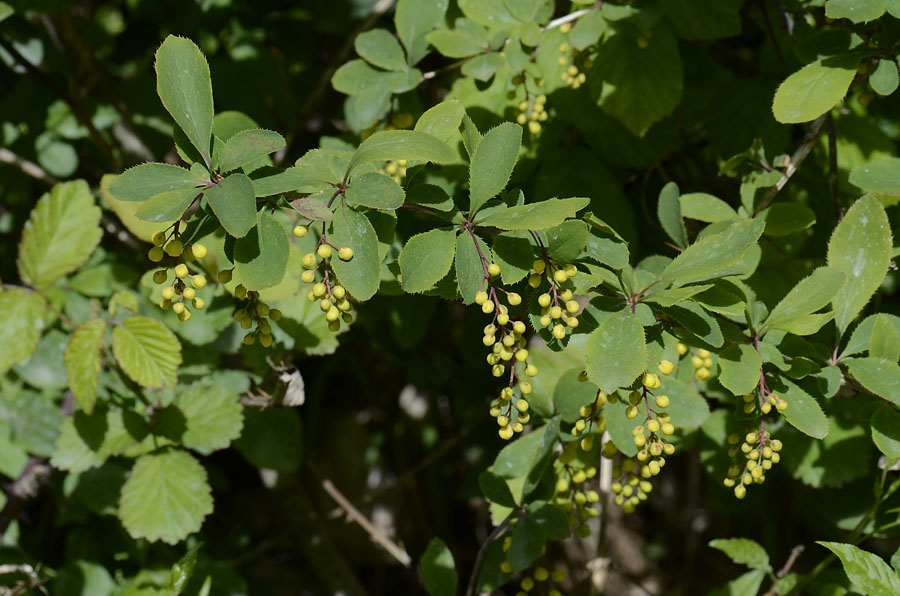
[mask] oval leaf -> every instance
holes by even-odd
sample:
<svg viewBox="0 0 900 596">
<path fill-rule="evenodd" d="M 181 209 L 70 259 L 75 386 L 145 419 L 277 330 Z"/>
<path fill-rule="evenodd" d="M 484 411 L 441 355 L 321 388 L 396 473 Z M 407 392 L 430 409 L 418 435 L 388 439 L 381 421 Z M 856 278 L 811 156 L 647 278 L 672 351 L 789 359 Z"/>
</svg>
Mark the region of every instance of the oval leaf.
<svg viewBox="0 0 900 596">
<path fill-rule="evenodd" d="M 588 336 L 586 348 L 586 367 L 588 378 L 604 392 L 610 393 L 619 388 L 629 386 L 647 367 L 647 352 L 643 328 L 635 315 L 629 312 L 622 312 L 609 317 Z"/>
<path fill-rule="evenodd" d="M 474 215 L 485 202 L 498 194 L 506 187 L 517 160 L 522 134 L 522 128 L 514 123 L 506 122 L 488 131 L 481 140 L 472 157 L 470 167 L 470 215 Z M 561 223 L 557 222 L 548 227 Z"/>
<path fill-rule="evenodd" d="M 336 258 L 331 258 L 331 264 L 340 282 L 352 296 L 361 301 L 371 298 L 377 292 L 380 282 L 380 263 L 378 249 L 378 240 L 374 229 L 368 218 L 358 211 L 348 206 L 341 206 L 336 211 L 332 220 L 328 237 L 329 242 L 338 247 L 349 246 L 354 252 L 353 258 L 346 262 Z"/>
<path fill-rule="evenodd" d="M 433 288 L 436 283 L 447 275 L 453 263 L 456 244 L 456 232 L 452 230 L 433 229 L 410 238 L 399 255 L 402 288 L 407 292 L 412 293 L 424 292 Z"/>
<path fill-rule="evenodd" d="M 92 320 L 79 327 L 72 336 L 64 355 L 64 360 L 70 389 L 84 411 L 88 414 L 92 413 L 94 407 L 101 368 L 100 353 L 106 329 L 106 323 L 102 320 Z"/>
<path fill-rule="evenodd" d="M 830 110 L 843 99 L 856 74 L 858 58 L 835 57 L 813 62 L 787 78 L 777 89 L 773 102 L 773 112 L 776 120 L 782 123 L 801 123 L 813 120 Z"/>
<path fill-rule="evenodd" d="M 588 198 L 575 198 L 559 199 L 553 198 L 541 202 L 511 207 L 492 213 L 477 223 L 481 225 L 490 226 L 505 230 L 541 230 L 554 227 L 571 217 L 590 203 Z"/>
<path fill-rule="evenodd" d="M 748 249 L 758 240 L 765 226 L 764 222 L 759 220 L 748 220 L 734 223 L 722 232 L 706 236 L 688 247 L 672 261 L 660 275 L 661 280 L 675 282 L 679 285 L 714 278 L 715 274 L 740 260 Z"/>
<path fill-rule="evenodd" d="M 24 288 L 15 288 L 3 289 L 0 285 L 0 343 L 4 348 L 0 353 L 0 374 L 5 374 L 12 366 L 26 361 L 31 358 L 38 346 L 48 313 L 45 299 L 39 294 Z"/>
<path fill-rule="evenodd" d="M 762 365 L 762 361 L 759 354 L 754 347 L 748 344 L 731 344 L 718 354 L 718 364 L 720 368 L 719 382 L 735 395 L 741 395 L 751 393 L 759 383 Z"/>
<path fill-rule="evenodd" d="M 145 387 L 175 387 L 177 369 L 181 362 L 181 345 L 173 333 L 161 323 L 144 316 L 135 316 L 127 319 L 113 329 L 113 351 L 118 364 L 132 380 Z"/>
<path fill-rule="evenodd" d="M 792 322 L 795 318 L 812 313 L 828 305 L 834 296 L 844 284 L 845 275 L 838 270 L 828 267 L 817 268 L 809 277 L 800 281 L 772 310 L 763 327 L 780 328 Z"/>
<path fill-rule="evenodd" d="M 270 154 L 280 150 L 285 147 L 285 139 L 279 134 L 273 131 L 262 129 L 241 130 L 227 140 L 221 153 L 218 157 L 219 161 L 219 171 L 227 172 L 255 161 Z"/>
<path fill-rule="evenodd" d="M 259 216 L 256 226 L 244 237 L 235 241 L 234 251 L 235 273 L 240 282 L 250 290 L 259 290 L 274 286 L 281 282 L 286 272 L 290 249 L 290 245 L 287 234 L 283 226 L 271 216 L 263 212 Z"/>
<path fill-rule="evenodd" d="M 353 178 L 345 193 L 346 200 L 351 204 L 378 209 L 394 210 L 400 207 L 403 203 L 405 196 L 403 188 L 389 176 L 375 172 L 370 172 L 357 177 Z"/>
<path fill-rule="evenodd" d="M 234 173 L 221 180 L 215 185 L 207 189 L 204 194 L 210 206 L 221 224 L 230 235 L 239 238 L 244 237 L 256 223 L 256 204 L 254 188 L 250 179 L 244 174 Z"/>
</svg>

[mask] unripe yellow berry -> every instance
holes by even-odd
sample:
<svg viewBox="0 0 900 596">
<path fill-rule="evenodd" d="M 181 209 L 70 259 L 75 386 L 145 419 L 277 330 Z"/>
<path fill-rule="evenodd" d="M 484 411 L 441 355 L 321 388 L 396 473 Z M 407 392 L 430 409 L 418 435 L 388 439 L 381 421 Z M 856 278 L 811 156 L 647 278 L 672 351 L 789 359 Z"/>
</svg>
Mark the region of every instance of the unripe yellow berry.
<svg viewBox="0 0 900 596">
<path fill-rule="evenodd" d="M 247 295 L 247 288 L 242 284 L 240 284 L 235 287 L 234 296 L 239 299 L 244 299 Z"/>
<path fill-rule="evenodd" d="M 325 317 L 328 322 L 336 321 L 340 316 L 340 312 L 338 308 L 334 306 L 331 306 L 326 313 Z"/>
<path fill-rule="evenodd" d="M 192 316 L 192 314 L 190 310 L 186 308 L 182 311 L 182 312 L 178 314 L 178 317 L 181 322 L 185 322 L 189 321 Z"/>
<path fill-rule="evenodd" d="M 489 275 L 493 277 L 495 277 L 500 274 L 500 266 L 495 263 L 491 263 L 490 265 L 489 263 L 487 270 Z"/>
<path fill-rule="evenodd" d="M 152 236 L 151 240 L 155 246 L 161 246 L 165 243 L 166 239 L 166 234 L 162 231 L 157 231 Z"/>
<path fill-rule="evenodd" d="M 178 239 L 172 239 L 165 247 L 165 251 L 169 256 L 176 257 L 181 255 L 183 251 L 183 243 Z"/>
<path fill-rule="evenodd" d="M 638 410 L 636 406 L 629 406 L 626 410 L 626 417 L 629 419 L 634 419 L 638 414 Z"/>
<path fill-rule="evenodd" d="M 302 238 L 307 236 L 308 232 L 308 227 L 301 225 L 296 225 L 293 229 L 293 235 L 298 238 Z"/>
<path fill-rule="evenodd" d="M 651 420 L 647 422 L 647 428 L 650 432 L 655 433 L 659 431 L 660 429 L 660 424 L 658 420 L 654 419 Z"/>
<path fill-rule="evenodd" d="M 665 375 L 668 375 L 672 373 L 674 369 L 673 363 L 667 360 L 663 360 L 659 363 L 658 368 L 659 372 Z"/>
<path fill-rule="evenodd" d="M 321 282 L 314 284 L 312 291 L 315 297 L 319 298 L 325 295 L 327 291 L 325 284 Z"/>
<path fill-rule="evenodd" d="M 520 113 L 517 117 L 517 123 L 521 125 L 525 125 L 527 123 L 528 119 L 526 114 L 524 113 Z"/>
<path fill-rule="evenodd" d="M 268 305 L 263 302 L 258 302 L 256 305 L 256 310 L 258 315 L 262 317 L 268 316 L 270 309 Z"/>
<path fill-rule="evenodd" d="M 316 278 L 316 274 L 314 270 L 308 269 L 302 273 L 300 277 L 302 282 L 307 283 L 312 283 Z"/>
<path fill-rule="evenodd" d="M 677 346 L 677 350 L 679 354 L 683 356 L 688 350 L 688 346 L 682 343 L 678 343 Z"/>
<path fill-rule="evenodd" d="M 203 259 L 207 255 L 208 251 L 204 245 L 200 244 L 193 244 L 191 247 L 191 253 L 195 258 L 199 259 Z"/>
<path fill-rule="evenodd" d="M 515 353 L 516 360 L 520 362 L 525 362 L 527 359 L 529 354 L 528 350 L 524 348 L 519 348 Z"/>
<path fill-rule="evenodd" d="M 527 395 L 532 393 L 532 387 L 530 383 L 526 381 L 524 381 L 519 383 L 519 388 L 521 392 L 523 395 Z"/>
<path fill-rule="evenodd" d="M 162 290 L 161 296 L 165 300 L 170 300 L 174 298 L 176 291 L 173 286 L 168 286 Z"/>
<path fill-rule="evenodd" d="M 711 356 L 711 353 L 707 350 L 702 348 L 697 350 L 697 355 L 700 357 L 705 359 Z"/>
<path fill-rule="evenodd" d="M 482 304 L 482 309 L 483 313 L 488 314 L 492 313 L 494 310 L 495 306 L 493 301 L 487 301 Z"/>
<path fill-rule="evenodd" d="M 538 374 L 538 370 L 536 366 L 532 364 L 528 364 L 525 369 L 525 374 L 530 377 L 534 377 Z"/>
<path fill-rule="evenodd" d="M 565 24 L 560 25 L 559 29 L 560 33 L 564 35 L 568 34 L 571 30 L 572 26 L 568 23 L 563 23 Z"/>
<path fill-rule="evenodd" d="M 529 133 L 537 135 L 540 132 L 542 127 L 541 126 L 539 122 L 531 120 L 528 124 Z"/>
<path fill-rule="evenodd" d="M 199 310 L 204 308 L 205 306 L 205 302 L 202 298 L 198 297 L 195 297 L 192 301 L 193 306 L 197 309 Z"/>
<path fill-rule="evenodd" d="M 185 264 L 181 263 L 176 266 L 174 270 L 176 278 L 182 279 L 185 278 L 189 274 L 189 270 Z"/>
<path fill-rule="evenodd" d="M 705 367 L 704 367 L 697 370 L 695 376 L 699 380 L 707 380 L 710 376 L 710 369 Z"/>
<path fill-rule="evenodd" d="M 579 303 L 574 300 L 568 300 L 565 305 L 566 309 L 570 314 L 574 314 L 578 312 L 581 308 Z"/>
<path fill-rule="evenodd" d="M 177 314 L 179 314 L 183 312 L 185 308 L 184 304 L 180 302 L 172 304 L 172 310 Z"/>
<path fill-rule="evenodd" d="M 158 247 L 159 246 L 155 246 L 148 251 L 148 259 L 152 262 L 160 262 L 163 258 L 165 254 L 162 248 Z"/>
<path fill-rule="evenodd" d="M 158 284 L 162 284 L 166 282 L 167 278 L 167 274 L 166 270 L 159 270 L 153 273 L 153 281 Z"/>
<path fill-rule="evenodd" d="M 476 304 L 481 305 L 485 304 L 488 300 L 489 296 L 487 292 L 482 290 L 477 292 L 474 300 Z"/>
<path fill-rule="evenodd" d="M 207 280 L 205 276 L 201 274 L 196 275 L 192 276 L 191 281 L 193 287 L 199 290 L 204 288 L 207 284 Z"/>
<path fill-rule="evenodd" d="M 183 297 L 187 300 L 193 300 L 196 296 L 196 291 L 193 287 L 188 287 L 183 290 Z"/>
<path fill-rule="evenodd" d="M 670 423 L 666 423 L 662 424 L 661 429 L 663 434 L 668 435 L 669 435 L 673 434 L 675 430 L 674 426 Z"/>
<path fill-rule="evenodd" d="M 325 259 L 330 258 L 332 253 L 332 249 L 330 245 L 324 244 L 320 244 L 317 249 L 316 252 L 320 258 Z"/>
<path fill-rule="evenodd" d="M 545 308 L 550 306 L 552 298 L 549 294 L 545 293 L 538 296 L 538 303 L 540 306 Z"/>
<path fill-rule="evenodd" d="M 339 258 L 344 261 L 348 261 L 352 259 L 354 254 L 353 250 L 349 247 L 344 246 L 339 249 L 338 254 Z"/>
<path fill-rule="evenodd" d="M 564 270 L 560 269 L 555 271 L 553 276 L 555 281 L 558 283 L 563 283 L 568 280 L 568 276 Z"/>
<path fill-rule="evenodd" d="M 302 260 L 302 264 L 305 268 L 310 269 L 314 268 L 317 263 L 316 255 L 313 253 L 308 253 L 303 256 Z"/>
</svg>

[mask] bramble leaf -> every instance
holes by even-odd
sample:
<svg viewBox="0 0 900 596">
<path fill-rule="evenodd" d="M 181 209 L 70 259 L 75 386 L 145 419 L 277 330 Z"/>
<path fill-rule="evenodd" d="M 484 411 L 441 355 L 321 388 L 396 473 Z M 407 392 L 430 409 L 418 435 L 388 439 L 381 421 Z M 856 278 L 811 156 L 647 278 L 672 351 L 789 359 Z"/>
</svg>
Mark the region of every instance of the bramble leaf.
<svg viewBox="0 0 900 596">
<path fill-rule="evenodd" d="M 49 314 L 46 301 L 41 295 L 24 288 L 11 288 L 5 289 L 0 286 L 0 343 L 4 348 L 0 353 L 0 374 L 5 374 L 12 366 L 26 361 L 31 358 L 38 346 L 42 331 L 46 324 Z"/>
<path fill-rule="evenodd" d="M 175 387 L 177 369 L 181 362 L 181 345 L 173 333 L 162 323 L 144 316 L 133 316 L 113 328 L 113 350 L 116 360 L 129 377 L 137 383 L 145 387 Z"/>
</svg>

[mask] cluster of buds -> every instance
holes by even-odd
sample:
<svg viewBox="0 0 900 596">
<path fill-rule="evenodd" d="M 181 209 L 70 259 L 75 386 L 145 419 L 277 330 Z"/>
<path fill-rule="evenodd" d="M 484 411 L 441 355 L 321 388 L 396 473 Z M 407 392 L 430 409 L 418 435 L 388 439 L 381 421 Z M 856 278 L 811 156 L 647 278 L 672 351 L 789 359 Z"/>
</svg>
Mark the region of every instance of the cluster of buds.
<svg viewBox="0 0 900 596">
<path fill-rule="evenodd" d="M 705 349 L 700 348 L 693 353 L 690 359 L 695 370 L 694 377 L 699 380 L 704 381 L 710 378 L 713 365 L 712 353 Z M 686 344 L 678 343 L 678 351 L 681 356 L 685 355 L 690 349 Z"/>
<path fill-rule="evenodd" d="M 259 293 L 255 291 L 248 291 L 245 286 L 240 284 L 235 287 L 234 297 L 244 303 L 233 314 L 234 320 L 239 323 L 244 330 L 250 330 L 255 324 L 255 328 L 244 336 L 243 343 L 247 345 L 253 345 L 258 340 L 261 346 L 268 348 L 273 344 L 273 337 L 269 320 L 276 321 L 281 319 L 282 313 L 277 309 L 272 309 L 264 302 L 259 299 Z"/>
<path fill-rule="evenodd" d="M 526 123 L 531 134 L 538 134 L 541 130 L 541 122 L 548 120 L 548 114 L 545 108 L 547 97 L 545 94 L 540 94 L 529 99 L 524 100 L 517 106 L 516 115 L 517 122 L 525 127 Z"/>
<path fill-rule="evenodd" d="M 331 331 L 336 332 L 340 330 L 341 320 L 348 324 L 353 321 L 352 306 L 345 288 L 338 283 L 330 264 L 330 260 L 336 250 L 339 260 L 348 261 L 353 258 L 353 250 L 349 247 L 335 247 L 328 242 L 324 233 L 320 238 L 315 252 L 306 253 L 302 258 L 302 264 L 306 269 L 301 275 L 301 281 L 313 285 L 307 293 L 307 297 L 310 302 L 318 302 Z M 309 229 L 305 226 L 299 225 L 294 228 L 293 233 L 295 237 L 302 238 L 308 235 Z"/>
<path fill-rule="evenodd" d="M 560 76 L 561 80 L 573 89 L 577 89 L 583 85 L 586 81 L 586 76 L 585 71 L 590 70 L 592 63 L 591 59 L 577 50 L 571 47 L 569 43 L 565 42 L 558 47 L 561 54 L 558 60 L 558 64 L 567 68 Z M 571 29 L 569 24 L 565 24 L 560 27 L 560 32 L 567 35 Z"/>
<path fill-rule="evenodd" d="M 573 441 L 566 444 L 555 465 L 557 474 L 556 493 L 553 503 L 565 513 L 569 524 L 575 533 L 583 537 L 590 536 L 591 530 L 588 521 L 598 516 L 599 512 L 594 506 L 599 500 L 599 495 L 596 490 L 587 489 L 586 483 L 597 475 L 597 469 L 593 466 L 585 466 L 577 457 L 578 445 Z"/>
<path fill-rule="evenodd" d="M 740 436 L 736 434 L 729 435 L 728 440 L 729 446 L 729 456 L 736 459 L 743 455 L 744 464 L 735 463 L 729 467 L 726 478 L 723 482 L 726 487 L 733 488 L 736 499 L 743 499 L 746 495 L 747 486 L 754 483 L 759 484 L 765 482 L 765 472 L 770 470 L 772 466 L 780 461 L 780 452 L 783 446 L 781 440 L 773 439 L 763 426 L 760 430 L 747 433 L 742 442 Z"/>
<path fill-rule="evenodd" d="M 602 434 L 606 429 L 606 422 L 601 412 L 603 406 L 607 403 L 614 403 L 618 400 L 615 395 L 608 396 L 605 392 L 599 390 L 593 402 L 589 404 L 581 406 L 579 410 L 579 419 L 576 420 L 571 430 L 571 434 L 575 437 L 581 437 L 579 444 L 583 451 L 589 451 L 593 448 L 594 440 L 593 432 L 596 426 L 596 431 Z M 585 372 L 579 373 L 579 380 L 583 382 L 587 380 L 587 376 Z"/>
<path fill-rule="evenodd" d="M 525 574 L 520 581 L 520 591 L 516 593 L 516 596 L 528 596 L 533 590 L 548 594 L 546 596 L 562 596 L 561 592 L 552 583 L 558 584 L 566 580 L 566 575 L 564 571 L 558 570 L 549 571 L 545 566 L 540 566 L 533 567 L 531 573 Z M 502 549 L 505 554 L 511 549 L 513 540 L 512 536 L 506 536 L 502 544 Z M 503 573 L 512 574 L 512 567 L 508 559 L 501 562 L 500 569 Z M 544 550 L 541 555 L 545 554 Z"/>
<path fill-rule="evenodd" d="M 148 253 L 149 260 L 160 265 L 160 269 L 156 270 L 153 275 L 153 281 L 158 285 L 167 284 L 169 268 L 173 270 L 174 280 L 172 284 L 163 288 L 161 293 L 162 299 L 160 306 L 164 310 L 172 309 L 183 323 L 191 319 L 192 314 L 189 305 L 198 310 L 204 308 L 206 302 L 197 293 L 207 285 L 207 277 L 201 272 L 192 273 L 188 264 L 207 255 L 207 248 L 197 242 L 186 248 L 178 236 L 179 231 L 177 222 L 168 236 L 164 231 L 157 231 L 152 238 L 153 246 Z"/>
<path fill-rule="evenodd" d="M 563 339 L 571 330 L 576 328 L 579 323 L 577 315 L 581 309 L 580 304 L 573 297 L 570 280 L 577 275 L 578 271 L 574 264 L 560 264 L 547 257 L 534 261 L 528 280 L 529 286 L 537 290 L 543 285 L 545 277 L 549 286 L 547 291 L 539 295 L 538 303 L 541 308 L 539 322 L 541 326 L 550 329 L 553 336 L 559 340 Z"/>
<path fill-rule="evenodd" d="M 398 185 L 402 185 L 403 181 L 407 174 L 407 160 L 401 160 L 403 159 L 395 161 L 387 161 L 383 167 L 379 168 L 378 172 L 385 174 L 392 178 Z"/>
</svg>

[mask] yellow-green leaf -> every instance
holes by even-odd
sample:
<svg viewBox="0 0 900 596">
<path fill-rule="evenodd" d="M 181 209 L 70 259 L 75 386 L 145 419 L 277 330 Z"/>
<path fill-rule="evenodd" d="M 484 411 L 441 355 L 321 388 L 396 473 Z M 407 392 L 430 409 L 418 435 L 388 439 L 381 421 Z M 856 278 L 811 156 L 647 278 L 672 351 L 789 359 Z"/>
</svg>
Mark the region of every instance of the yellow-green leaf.
<svg viewBox="0 0 900 596">
<path fill-rule="evenodd" d="M 48 315 L 46 302 L 40 294 L 23 288 L 14 288 L 4 289 L 0 288 L 0 347 L 0 374 L 4 374 L 14 365 L 27 361 L 35 353 Z"/>
<path fill-rule="evenodd" d="M 145 387 L 175 387 L 177 369 L 182 360 L 180 343 L 174 334 L 160 322 L 144 316 L 135 316 L 127 319 L 113 329 L 113 350 L 116 360 L 129 377 L 137 383 Z"/>
<path fill-rule="evenodd" d="M 86 323 L 79 327 L 72 336 L 64 355 L 64 360 L 70 389 L 84 411 L 89 414 L 93 411 L 96 400 L 99 377 L 101 368 L 100 353 L 106 329 L 106 323 L 102 320 L 97 319 Z"/>
</svg>

